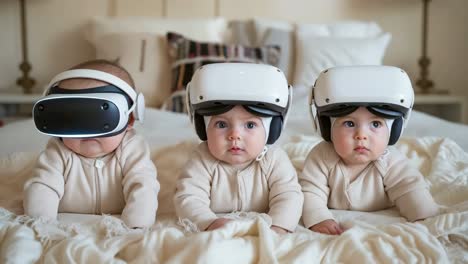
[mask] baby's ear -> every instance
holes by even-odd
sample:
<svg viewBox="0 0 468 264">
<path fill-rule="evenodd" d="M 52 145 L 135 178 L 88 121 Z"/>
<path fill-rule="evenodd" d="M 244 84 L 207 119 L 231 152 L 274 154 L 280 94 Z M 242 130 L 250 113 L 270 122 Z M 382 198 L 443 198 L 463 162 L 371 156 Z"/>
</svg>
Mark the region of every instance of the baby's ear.
<svg viewBox="0 0 468 264">
<path fill-rule="evenodd" d="M 132 128 L 134 124 L 135 120 L 135 119 L 133 115 L 134 114 L 130 114 L 128 122 L 128 124 L 127 128 Z"/>
</svg>

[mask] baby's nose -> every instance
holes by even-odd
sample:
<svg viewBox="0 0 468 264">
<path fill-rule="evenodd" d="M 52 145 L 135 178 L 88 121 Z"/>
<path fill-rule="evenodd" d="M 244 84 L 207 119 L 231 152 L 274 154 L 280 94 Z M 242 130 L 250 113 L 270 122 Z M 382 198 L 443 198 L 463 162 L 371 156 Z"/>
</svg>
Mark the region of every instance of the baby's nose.
<svg viewBox="0 0 468 264">
<path fill-rule="evenodd" d="M 240 136 L 238 135 L 231 135 L 227 138 L 232 141 L 233 140 L 240 140 Z"/>
<path fill-rule="evenodd" d="M 228 134 L 228 139 L 231 141 L 236 140 L 240 140 L 240 134 L 238 130 L 236 129 L 232 129 L 230 132 L 229 136 Z"/>
<path fill-rule="evenodd" d="M 356 131 L 355 138 L 357 140 L 367 140 L 367 136 L 364 130 L 363 129 L 359 129 Z"/>
</svg>

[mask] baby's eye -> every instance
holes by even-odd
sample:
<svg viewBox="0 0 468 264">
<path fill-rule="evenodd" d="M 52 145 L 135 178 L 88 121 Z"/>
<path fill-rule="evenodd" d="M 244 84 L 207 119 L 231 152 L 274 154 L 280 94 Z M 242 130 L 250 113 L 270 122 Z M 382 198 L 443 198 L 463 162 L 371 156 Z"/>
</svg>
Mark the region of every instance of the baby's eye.
<svg viewBox="0 0 468 264">
<path fill-rule="evenodd" d="M 248 129 L 252 129 L 256 127 L 258 125 L 254 122 L 250 121 L 251 122 L 247 122 L 246 126 Z"/>
<path fill-rule="evenodd" d="M 227 123 L 223 121 L 218 121 L 215 123 L 215 127 L 220 128 L 225 128 L 227 127 Z"/>
<path fill-rule="evenodd" d="M 345 127 L 354 127 L 355 125 L 353 121 L 344 121 L 343 124 Z"/>
<path fill-rule="evenodd" d="M 373 121 L 372 120 L 371 125 L 373 128 L 378 128 L 382 126 L 382 122 L 380 121 Z"/>
</svg>

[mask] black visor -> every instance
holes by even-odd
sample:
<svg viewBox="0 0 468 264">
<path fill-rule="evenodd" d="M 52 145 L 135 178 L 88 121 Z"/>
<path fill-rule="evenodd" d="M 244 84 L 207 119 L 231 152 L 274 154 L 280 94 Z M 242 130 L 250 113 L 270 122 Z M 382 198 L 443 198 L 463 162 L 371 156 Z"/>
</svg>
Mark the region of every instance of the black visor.
<svg viewBox="0 0 468 264">
<path fill-rule="evenodd" d="M 99 98 L 74 98 L 64 98 L 47 100 L 43 100 L 36 103 L 33 109 L 34 122 L 38 130 L 46 134 L 60 136 L 75 137 L 88 137 L 82 135 L 93 135 L 93 137 L 110 136 L 117 134 L 123 131 L 124 127 L 118 131 L 114 131 L 119 126 L 120 115 L 118 107 L 111 101 Z"/>
<path fill-rule="evenodd" d="M 269 113 L 274 113 L 285 114 L 287 107 L 284 108 L 274 104 L 267 103 L 254 101 L 234 100 L 215 100 L 191 105 L 194 111 L 200 114 L 200 110 L 203 112 L 210 111 L 206 109 L 223 109 L 223 108 L 227 109 L 225 112 L 231 109 L 236 105 L 244 105 L 248 106 L 253 109 L 258 109 L 258 112 L 262 112 L 266 114 Z M 265 110 L 259 110 L 263 108 Z"/>
<path fill-rule="evenodd" d="M 209 107 L 203 108 L 196 110 L 196 113 L 201 115 L 204 116 L 208 116 L 219 115 L 227 112 L 233 108 L 234 108 L 235 105 L 228 105 L 220 104 L 218 105 L 213 105 Z"/>
<path fill-rule="evenodd" d="M 341 117 L 349 114 L 355 111 L 360 107 L 367 107 L 368 111 L 376 115 L 384 118 L 393 119 L 404 116 L 409 110 L 398 105 L 385 104 L 373 103 L 347 103 L 345 104 L 337 104 L 329 105 L 317 109 L 319 114 L 322 116 L 337 117 Z"/>
<path fill-rule="evenodd" d="M 264 117 L 280 116 L 286 110 L 276 105 L 264 103 L 248 101 L 210 101 L 194 105 L 193 104 L 194 111 L 198 114 L 205 116 L 209 116 L 222 114 L 230 110 L 237 105 L 241 105 L 249 112 L 257 116 Z"/>
<path fill-rule="evenodd" d="M 65 89 L 58 86 L 54 86 L 50 88 L 47 94 L 47 95 L 54 94 L 81 94 L 100 93 L 114 93 L 123 95 L 126 99 L 128 104 L 129 109 L 130 108 L 132 104 L 132 99 L 121 89 L 113 85 L 104 85 L 106 86 L 101 86 L 92 88 L 80 89 Z"/>
<path fill-rule="evenodd" d="M 403 113 L 388 108 L 376 106 L 368 106 L 367 109 L 372 113 L 378 116 L 389 119 L 393 119 L 404 116 L 403 115 Z"/>
<path fill-rule="evenodd" d="M 204 108 L 196 110 L 196 113 L 203 116 L 208 116 L 219 115 L 225 113 L 229 111 L 236 106 L 234 105 L 227 105 L 221 104 L 219 105 L 213 106 L 208 108 Z M 257 116 L 261 117 L 265 117 L 280 116 L 280 113 L 273 111 L 269 109 L 260 107 L 256 105 L 242 105 L 243 108 L 250 113 Z"/>
</svg>

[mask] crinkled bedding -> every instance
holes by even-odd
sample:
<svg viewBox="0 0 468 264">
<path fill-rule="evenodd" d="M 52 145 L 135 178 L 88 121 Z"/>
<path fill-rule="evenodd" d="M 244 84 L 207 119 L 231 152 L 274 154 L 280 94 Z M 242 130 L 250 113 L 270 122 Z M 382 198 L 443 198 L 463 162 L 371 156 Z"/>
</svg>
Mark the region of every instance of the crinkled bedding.
<svg viewBox="0 0 468 264">
<path fill-rule="evenodd" d="M 299 226 L 295 233 L 278 235 L 269 229 L 270 218 L 264 214 L 234 212 L 226 216 L 237 219 L 221 229 L 209 232 L 198 232 L 195 226 L 187 220 L 180 220 L 175 217 L 171 199 L 178 170 L 187 159 L 191 149 L 196 145 L 196 141 L 187 141 L 162 148 L 154 148 L 152 158 L 158 168 L 161 191 L 159 196 L 160 204 L 156 224 L 148 229 L 128 229 L 117 216 L 102 216 L 67 214 L 60 214 L 58 220 L 33 219 L 22 215 L 22 185 L 30 175 L 38 152 L 18 152 L 0 156 L 0 242 L 0 262 L 19 263 L 37 262 L 42 263 L 237 263 L 335 263 L 342 262 L 365 263 L 468 263 L 468 155 L 459 146 L 449 139 L 430 137 L 400 139 L 398 146 L 424 174 L 436 201 L 447 207 L 443 214 L 415 223 L 408 223 L 393 209 L 375 212 L 332 211 L 337 219 L 348 230 L 339 236 L 331 236 L 315 233 Z M 301 170 L 308 151 L 319 141 L 319 137 L 298 135 L 283 141 L 283 145 L 297 170 Z"/>
</svg>

